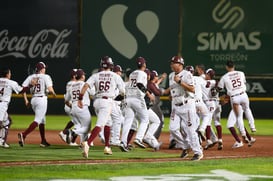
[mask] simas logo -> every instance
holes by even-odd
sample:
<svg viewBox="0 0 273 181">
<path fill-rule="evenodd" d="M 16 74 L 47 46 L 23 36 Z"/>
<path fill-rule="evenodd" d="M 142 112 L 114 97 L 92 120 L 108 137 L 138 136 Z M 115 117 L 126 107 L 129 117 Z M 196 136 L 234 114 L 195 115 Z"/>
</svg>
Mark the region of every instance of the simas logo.
<svg viewBox="0 0 273 181">
<path fill-rule="evenodd" d="M 218 50 L 226 51 L 230 51 L 242 50 L 253 51 L 257 50 L 261 47 L 262 43 L 260 38 L 261 32 L 257 31 L 249 32 L 245 32 L 231 31 L 236 29 L 240 24 L 244 20 L 245 16 L 243 9 L 237 6 L 231 6 L 231 0 L 220 0 L 219 2 L 212 11 L 212 17 L 214 21 L 220 25 L 223 31 L 219 32 L 202 32 L 198 34 L 197 39 L 198 43 L 197 50 L 200 51 L 220 51 Z M 247 60 L 247 54 L 241 54 L 235 57 L 233 54 L 223 55 L 211 54 L 211 59 L 214 60 L 225 59 L 225 57 L 230 59 L 237 60 L 242 59 Z"/>
<path fill-rule="evenodd" d="M 16 58 L 34 58 L 39 57 L 43 58 L 47 57 L 54 58 L 64 58 L 68 53 L 69 43 L 63 41 L 71 34 L 72 30 L 65 29 L 60 31 L 53 29 L 43 29 L 36 34 L 32 36 L 23 36 L 19 37 L 17 36 L 9 37 L 9 33 L 7 29 L 0 31 L 0 58 L 12 56 Z"/>
<path fill-rule="evenodd" d="M 102 30 L 105 37 L 112 47 L 121 54 L 126 57 L 130 59 L 130 58 L 134 57 L 137 52 L 138 48 L 138 44 L 136 39 L 133 34 L 128 31 L 124 24 L 124 16 L 129 7 L 121 4 L 115 4 L 106 9 L 102 16 L 101 23 Z M 159 29 L 159 19 L 155 13 L 151 11 L 141 11 L 136 18 L 136 25 L 140 32 L 144 34 L 147 40 L 147 44 L 151 42 L 157 33 Z"/>
</svg>

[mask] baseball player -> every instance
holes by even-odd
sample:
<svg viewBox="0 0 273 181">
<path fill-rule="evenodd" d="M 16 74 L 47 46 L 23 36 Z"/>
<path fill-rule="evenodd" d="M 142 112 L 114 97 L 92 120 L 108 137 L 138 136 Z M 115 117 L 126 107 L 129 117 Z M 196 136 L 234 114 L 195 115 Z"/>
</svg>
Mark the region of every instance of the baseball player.
<svg viewBox="0 0 273 181">
<path fill-rule="evenodd" d="M 205 83 L 205 81 L 203 77 L 201 76 L 193 76 L 194 81 L 195 91 L 195 97 L 197 116 L 197 121 L 199 125 L 198 131 L 201 136 L 202 140 L 204 141 L 206 140 L 205 131 L 206 128 L 210 120 L 209 110 L 208 109 L 203 100 L 202 89 L 202 87 Z M 194 75 L 194 70 L 193 66 L 187 66 L 186 65 L 185 70 L 189 71 L 192 75 Z M 201 125 L 200 123 L 200 118 L 202 121 Z"/>
<path fill-rule="evenodd" d="M 124 151 L 128 151 L 132 149 L 135 146 L 130 143 L 134 135 L 137 130 L 138 126 L 138 122 L 135 118 L 134 120 L 128 134 L 127 139 L 127 149 L 121 150 Z M 125 76 L 124 80 L 125 86 L 125 90 L 129 87 L 130 83 L 129 75 L 130 77 L 130 74 L 134 71 L 131 68 L 127 68 L 125 72 Z M 125 98 L 121 103 L 121 108 L 123 116 L 125 115 L 125 109 L 126 105 Z M 124 125 L 124 122 L 123 123 Z"/>
<path fill-rule="evenodd" d="M 81 69 L 77 69 L 75 77 L 76 80 L 72 82 L 65 95 L 65 103 L 71 110 L 72 119 L 74 124 L 74 128 L 71 132 L 72 137 L 74 137 L 77 135 L 81 136 L 80 137 L 80 142 L 82 143 L 87 140 L 89 131 L 91 127 L 91 115 L 88 107 L 90 106 L 90 89 L 87 90 L 82 97 L 82 108 L 78 107 L 78 105 L 79 95 L 82 88 L 85 84 L 85 72 Z"/>
<path fill-rule="evenodd" d="M 148 118 L 149 120 L 148 127 L 144 136 L 143 141 L 143 142 L 147 144 L 151 147 L 154 148 L 155 151 L 159 150 L 162 143 L 159 143 L 157 139 L 154 135 L 158 128 L 160 124 L 160 120 L 156 113 L 151 109 L 153 102 L 151 101 L 150 100 L 148 96 L 146 96 L 144 97 L 146 104 L 146 106 L 148 110 Z M 147 85 L 147 89 L 154 97 L 154 93 L 159 93 L 155 91 L 157 90 L 153 90 L 154 87 L 150 81 L 151 73 L 152 72 L 148 69 L 145 70 L 145 71 L 147 75 L 148 84 Z"/>
<path fill-rule="evenodd" d="M 196 116 L 196 109 L 194 95 L 195 90 L 194 85 L 193 75 L 189 72 L 183 69 L 184 67 L 184 59 L 180 56 L 175 56 L 171 58 L 171 68 L 173 72 L 169 76 L 169 84 L 172 101 L 172 110 L 170 122 L 174 122 L 175 124 L 179 124 L 180 128 L 186 137 L 183 141 L 184 141 L 184 147 L 182 152 L 181 157 L 185 158 L 188 154 L 187 148 L 190 147 L 194 153 L 194 156 L 190 159 L 193 161 L 197 161 L 203 158 L 203 152 L 199 143 L 198 136 L 196 132 L 197 127 Z"/>
<path fill-rule="evenodd" d="M 75 124 L 75 123 L 72 116 L 71 111 L 71 107 L 70 107 L 66 104 L 65 103 L 64 109 L 65 113 L 70 117 L 70 121 L 67 123 L 65 127 L 59 134 L 60 137 L 63 141 L 72 146 L 77 146 L 79 145 L 75 142 L 76 138 L 77 137 L 70 138 L 69 133 L 70 135 L 70 130 Z M 76 77 L 77 69 L 72 69 L 70 72 L 70 80 L 67 82 L 66 87 L 66 92 L 64 96 L 67 94 L 68 94 L 68 90 L 70 89 L 72 84 L 76 81 Z M 70 100 L 70 104 L 72 103 Z"/>
<path fill-rule="evenodd" d="M 31 75 L 28 76 L 23 83 L 23 87 L 28 86 L 33 79 L 37 79 L 37 82 L 34 87 L 32 87 L 30 91 L 32 95 L 31 102 L 31 103 L 28 100 L 26 93 L 24 93 L 25 106 L 29 107 L 31 105 L 33 110 L 35 114 L 35 116 L 34 120 L 24 132 L 18 133 L 19 145 L 23 147 L 25 142 L 25 139 L 29 133 L 31 133 L 36 127 L 40 127 L 39 128 L 41 139 L 40 147 L 47 147 L 51 145 L 46 141 L 45 134 L 46 114 L 48 101 L 47 96 L 48 93 L 51 93 L 55 98 L 56 94 L 53 87 L 53 83 L 51 77 L 47 74 L 46 73 L 46 66 L 44 62 L 38 62 L 36 65 L 35 73 Z"/>
<path fill-rule="evenodd" d="M 206 84 L 202 86 L 203 98 L 203 99 L 205 103 L 208 108 L 210 116 L 210 120 L 207 126 L 206 130 L 207 144 L 205 147 L 205 149 L 207 149 L 213 146 L 214 146 L 214 142 L 210 139 L 211 137 L 211 129 L 212 131 L 211 123 L 212 119 L 214 116 L 217 106 L 219 106 L 219 95 L 216 88 L 217 87 L 217 83 L 216 80 L 213 79 L 215 75 L 215 71 L 212 69 L 210 68 L 206 70 L 205 76 Z M 217 139 L 218 146 L 218 150 L 221 150 L 223 148 L 222 139 L 222 129 L 221 124 L 219 119 L 215 119 L 214 122 L 214 124 L 216 128 L 218 138 Z M 216 116 L 218 118 L 219 116 L 220 115 Z M 218 113 L 219 115 L 219 110 Z"/>
<path fill-rule="evenodd" d="M 198 64 L 200 65 L 196 65 L 195 70 L 199 78 L 195 77 L 195 82 L 198 84 L 197 89 L 198 94 L 200 94 L 197 99 L 197 105 L 199 105 L 198 101 L 199 102 L 203 103 L 204 101 L 201 102 L 200 99 L 200 98 L 203 99 L 203 93 L 202 86 L 203 88 L 206 83 L 205 80 L 205 66 L 202 64 Z M 207 110 L 206 111 L 205 110 L 206 114 L 203 114 L 202 124 L 201 122 L 200 125 L 198 129 L 198 133 L 200 137 L 201 137 L 203 141 L 207 140 L 205 132 L 207 127 L 207 126 L 211 120 L 211 114 L 210 116 L 209 111 L 206 107 Z M 204 109 L 204 107 L 201 108 Z M 206 106 L 205 103 L 204 105 Z"/>
<path fill-rule="evenodd" d="M 207 127 L 211 123 L 212 117 L 212 116 L 207 108 L 204 115 L 204 110 L 202 110 L 203 113 L 201 114 L 203 119 L 199 126 L 198 131 L 199 136 L 200 136 L 202 141 L 206 141 L 207 140 L 207 143 L 205 147 L 206 148 L 214 146 L 217 142 L 218 140 L 215 134 L 213 129 L 208 130 Z M 199 109 L 204 109 L 204 105 L 206 107 L 208 106 L 204 103 L 202 103 L 206 98 L 204 100 L 204 92 L 206 92 L 206 88 L 205 87 L 206 83 L 205 78 L 206 78 L 205 71 L 205 67 L 203 64 L 199 64 L 198 66 L 197 64 L 195 69 L 198 76 L 194 77 L 196 82 L 197 82 L 197 87 L 196 87 L 198 94 L 200 94 L 199 98 L 197 100 L 196 104 L 199 106 L 203 106 L 203 107 Z M 211 139 L 207 139 L 206 134 L 210 134 L 206 132 L 208 131 L 211 133 L 209 137 L 211 137 Z M 200 101 L 200 96 L 201 98 L 202 96 L 203 101 Z M 198 109 L 197 112 L 200 112 Z"/>
<path fill-rule="evenodd" d="M 8 68 L 1 68 L 0 73 L 0 147 L 8 148 L 9 144 L 6 143 L 9 129 L 11 124 L 11 119 L 8 115 L 7 110 L 8 110 L 8 106 L 11 100 L 11 97 L 13 90 L 16 94 L 23 93 L 29 89 L 29 87 L 35 85 L 35 80 L 30 81 L 29 84 L 28 84 L 24 87 L 19 86 L 17 82 L 11 80 L 11 70 Z"/>
<path fill-rule="evenodd" d="M 82 97 L 88 88 L 95 87 L 95 99 L 93 104 L 97 117 L 96 126 L 92 129 L 91 134 L 87 141 L 82 143 L 81 145 L 83 149 L 83 153 L 82 153 L 85 158 L 88 158 L 89 146 L 92 141 L 97 137 L 100 131 L 104 128 L 105 145 L 104 154 L 111 155 L 112 151 L 110 147 L 110 136 L 111 122 L 109 122 L 113 105 L 113 100 L 116 96 L 116 89 L 118 89 L 120 96 L 125 96 L 125 89 L 123 81 L 121 77 L 115 73 L 110 70 L 113 68 L 113 62 L 111 57 L 106 56 L 101 59 L 100 65 L 103 70 L 99 72 L 94 74 L 87 80 L 80 93 L 78 104 L 79 107 L 82 107 L 83 102 L 82 101 Z"/>
<path fill-rule="evenodd" d="M 239 126 L 240 124 L 240 131 L 242 131 L 245 129 L 242 127 L 243 123 L 243 119 L 241 115 L 241 111 L 242 112 L 239 108 L 241 104 L 242 108 L 249 120 L 250 127 L 252 131 L 256 131 L 254 120 L 251 110 L 249 106 L 249 101 L 248 96 L 246 92 L 246 82 L 245 75 L 243 72 L 235 70 L 235 66 L 233 61 L 227 61 L 226 66 L 227 73 L 222 76 L 218 84 L 218 90 L 224 89 L 225 88 L 227 92 L 227 94 L 230 98 L 230 102 L 232 109 L 234 112 L 236 117 L 236 121 Z M 228 123 L 229 127 L 228 127 L 231 133 L 235 139 L 236 141 L 232 147 L 233 148 L 238 148 L 243 146 L 243 143 L 238 136 L 234 127 L 235 126 Z"/>
<path fill-rule="evenodd" d="M 160 135 L 162 131 L 162 129 L 164 125 L 164 115 L 161 109 L 160 104 L 160 96 L 164 94 L 164 90 L 159 88 L 159 84 L 167 77 L 167 74 L 165 73 L 162 74 L 160 78 L 156 70 L 153 70 L 151 71 L 150 80 L 148 84 L 149 90 L 153 93 L 155 97 L 155 101 L 154 101 L 152 106 L 151 109 L 156 113 L 160 120 L 160 124 L 154 135 L 156 139 L 159 139 Z"/>
<path fill-rule="evenodd" d="M 143 142 L 144 135 L 147 129 L 149 121 L 149 116 L 144 97 L 147 95 L 153 102 L 154 98 L 147 89 L 147 74 L 144 72 L 146 68 L 146 61 L 143 57 L 139 57 L 136 59 L 137 67 L 138 69 L 132 72 L 129 77 L 129 81 L 126 88 L 126 96 L 125 103 L 126 105 L 124 109 L 125 116 L 121 138 L 121 142 L 120 149 L 123 151 L 128 151 L 128 135 L 132 125 L 134 118 L 136 118 L 139 122 L 139 127 L 136 134 L 134 142 L 137 145 L 142 148 L 146 148 Z"/>
<path fill-rule="evenodd" d="M 120 146 L 120 139 L 121 127 L 124 121 L 124 117 L 122 113 L 121 106 L 121 101 L 124 99 L 121 97 L 117 95 L 119 95 L 119 91 L 120 90 L 116 89 L 116 97 L 113 102 L 113 108 L 111 114 L 112 123 L 111 132 L 110 144 L 114 146 Z M 122 67 L 119 65 L 115 65 L 113 69 L 113 73 L 114 71 L 117 75 L 122 76 L 122 71 L 123 73 Z M 123 86 L 125 87 L 125 83 Z"/>
</svg>

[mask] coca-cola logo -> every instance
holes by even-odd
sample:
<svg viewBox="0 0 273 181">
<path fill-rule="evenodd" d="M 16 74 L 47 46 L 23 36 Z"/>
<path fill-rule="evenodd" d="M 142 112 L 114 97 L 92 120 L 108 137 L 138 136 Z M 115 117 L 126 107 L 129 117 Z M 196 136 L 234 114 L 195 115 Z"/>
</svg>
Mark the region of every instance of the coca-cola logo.
<svg viewBox="0 0 273 181">
<path fill-rule="evenodd" d="M 15 36 L 9 37 L 9 30 L 5 29 L 0 32 L 0 58 L 11 56 L 18 58 L 37 58 L 35 57 L 44 58 L 64 58 L 68 53 L 69 43 L 64 40 L 71 34 L 72 30 L 64 29 L 60 31 L 53 29 L 43 29 L 32 36 Z"/>
</svg>

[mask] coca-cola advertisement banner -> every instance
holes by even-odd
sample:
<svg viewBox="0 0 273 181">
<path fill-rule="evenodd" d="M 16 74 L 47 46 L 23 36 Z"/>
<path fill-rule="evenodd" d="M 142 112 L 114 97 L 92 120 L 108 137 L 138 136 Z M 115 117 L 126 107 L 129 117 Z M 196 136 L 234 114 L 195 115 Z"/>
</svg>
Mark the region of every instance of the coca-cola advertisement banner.
<svg viewBox="0 0 273 181">
<path fill-rule="evenodd" d="M 63 94 L 65 90 L 65 85 L 69 77 L 69 71 L 73 68 L 77 67 L 77 60 L 79 48 L 78 38 L 79 30 L 79 8 L 78 1 L 72 0 L 45 0 L 26 1 L 16 0 L 11 1 L 2 1 L 0 8 L 1 15 L 0 18 L 0 66 L 10 67 L 12 71 L 12 79 L 16 81 L 20 84 L 29 74 L 33 73 L 33 71 L 37 62 L 42 61 L 46 63 L 48 67 L 47 72 L 53 79 L 55 90 L 58 94 Z"/>
</svg>

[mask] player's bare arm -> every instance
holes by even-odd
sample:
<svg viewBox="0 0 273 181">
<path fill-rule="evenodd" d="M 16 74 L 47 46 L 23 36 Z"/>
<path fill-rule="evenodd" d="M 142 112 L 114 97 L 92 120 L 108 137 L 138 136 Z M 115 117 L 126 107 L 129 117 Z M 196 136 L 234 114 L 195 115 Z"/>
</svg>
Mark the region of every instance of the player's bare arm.
<svg viewBox="0 0 273 181">
<path fill-rule="evenodd" d="M 163 95 L 169 95 L 170 93 L 171 88 L 169 87 L 163 91 L 162 94 Z"/>
<path fill-rule="evenodd" d="M 48 87 L 49 94 L 50 92 L 55 98 L 56 96 L 56 94 L 52 86 Z"/>
<path fill-rule="evenodd" d="M 163 73 L 156 83 L 158 85 L 167 77 L 167 73 Z"/>
<path fill-rule="evenodd" d="M 23 95 L 26 107 L 29 108 L 30 106 L 30 102 L 28 100 L 27 95 L 24 91 Z"/>
</svg>

